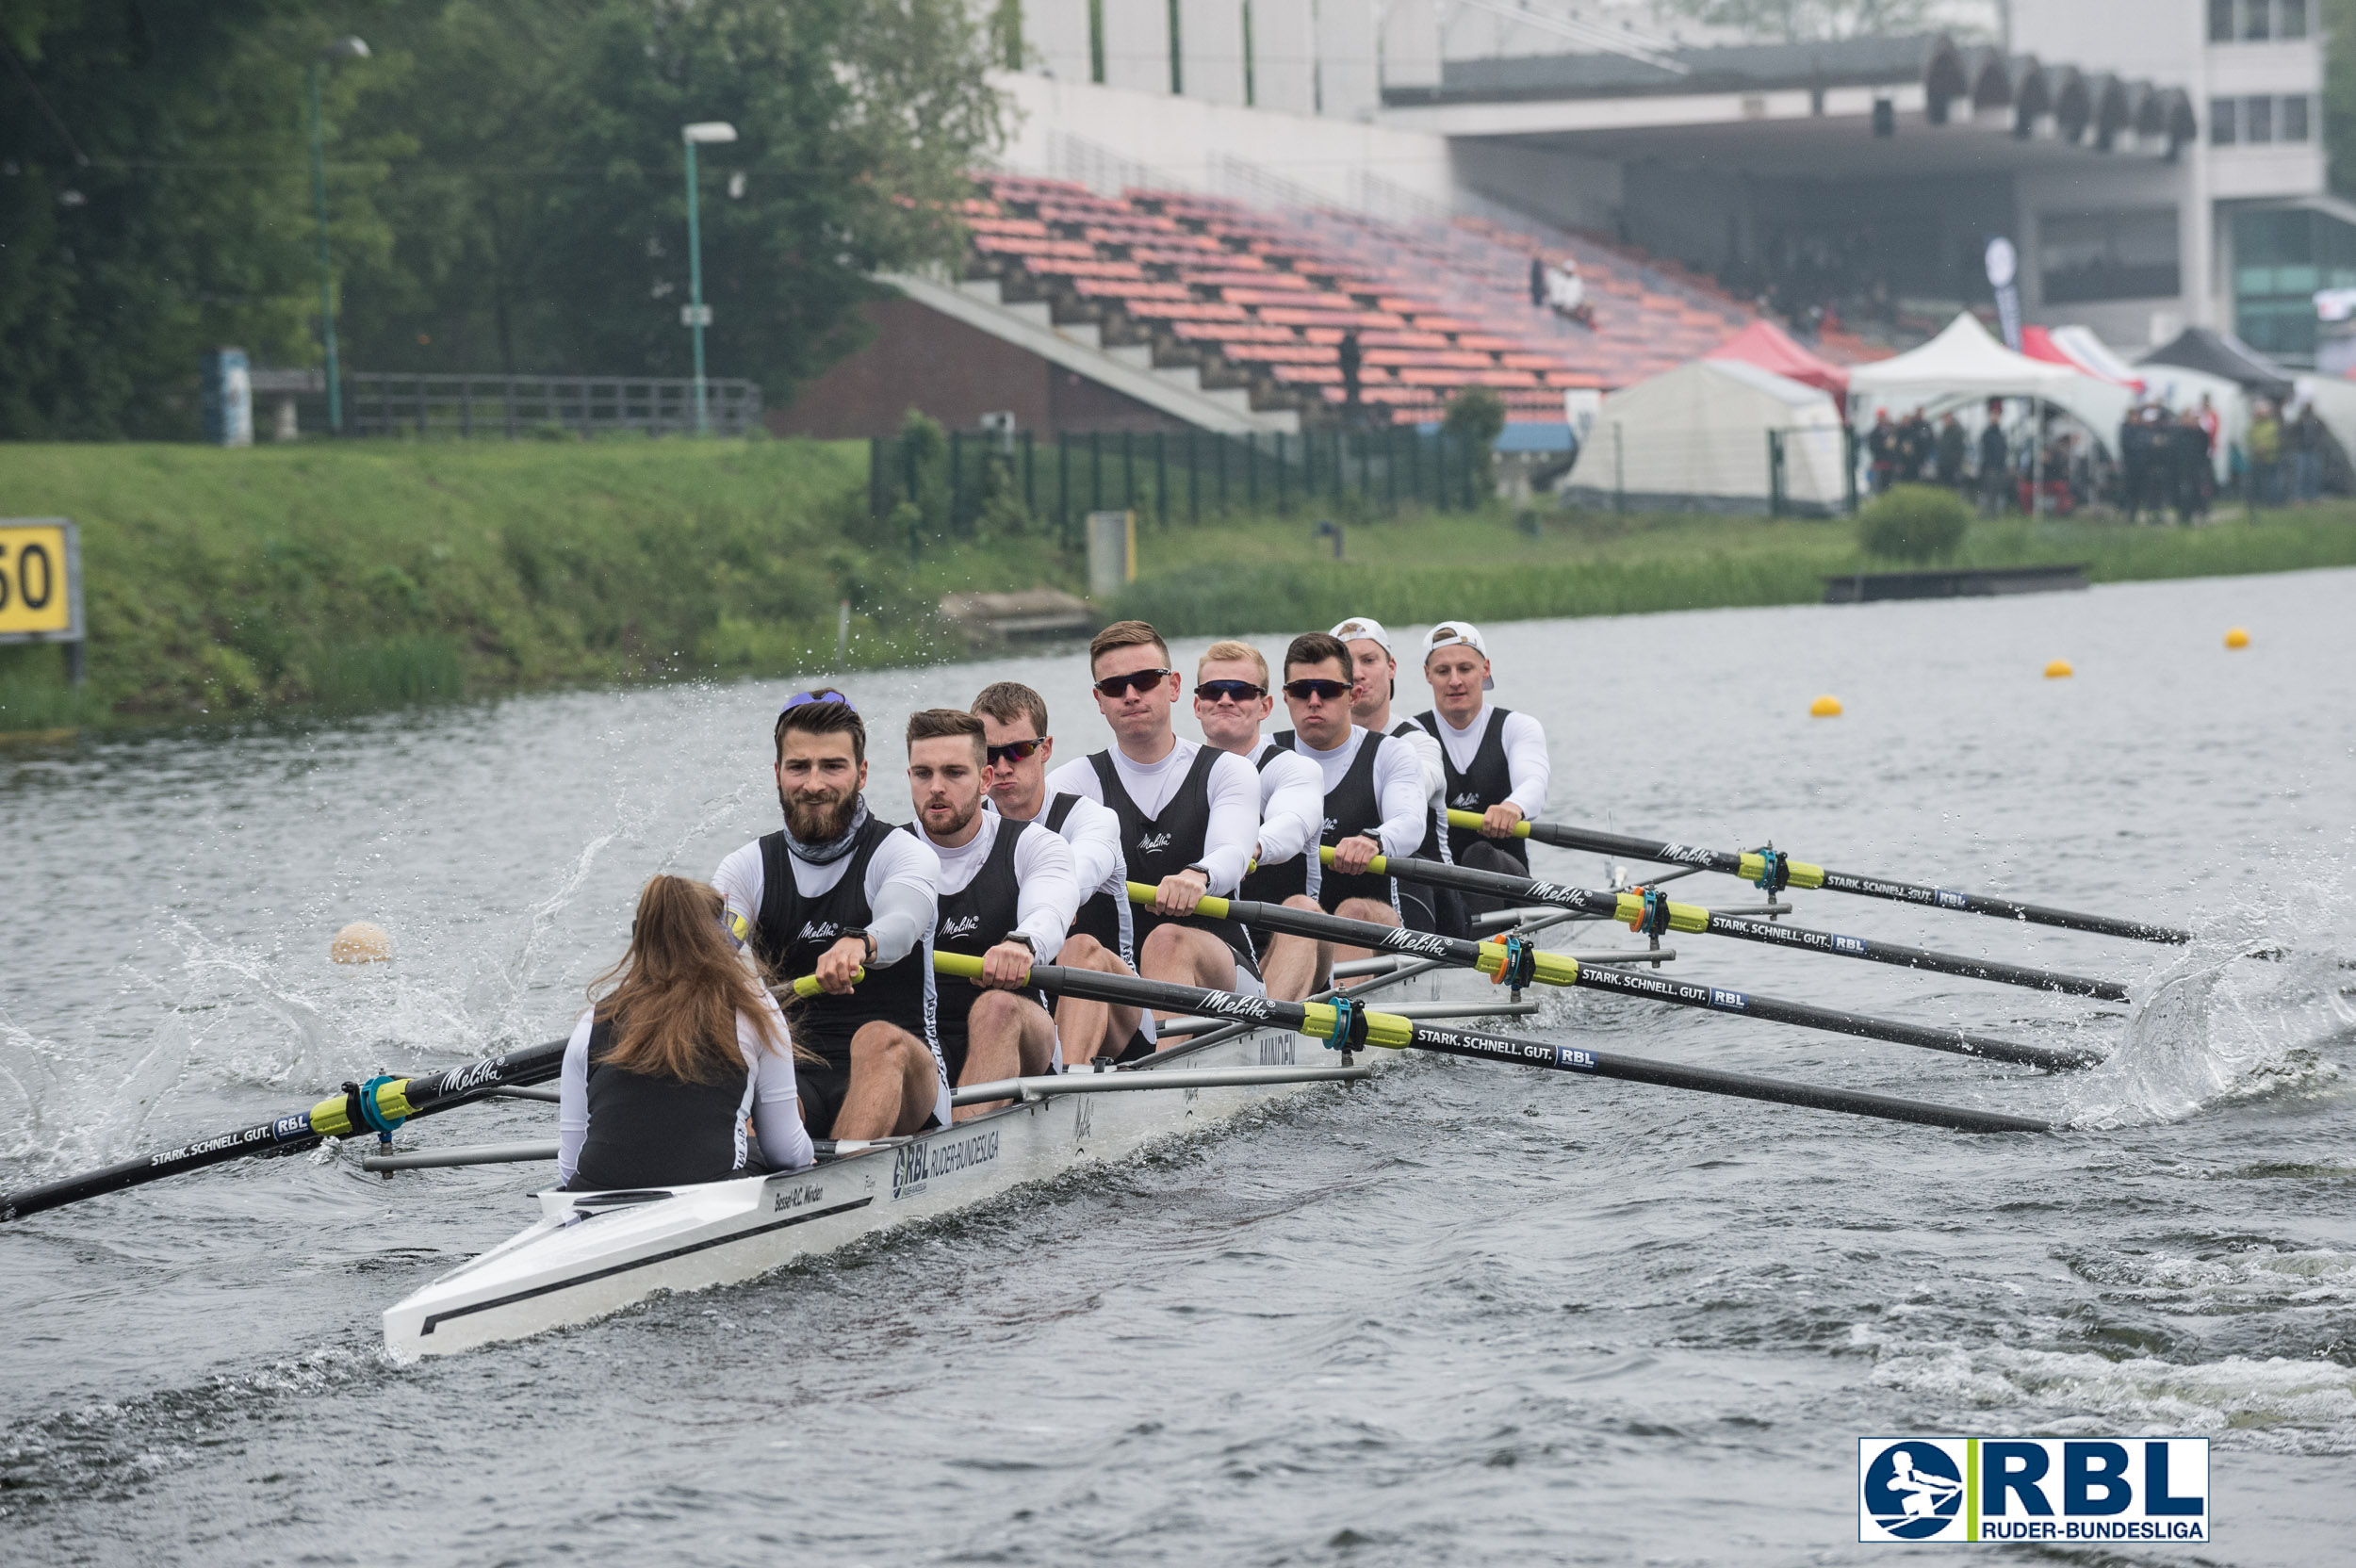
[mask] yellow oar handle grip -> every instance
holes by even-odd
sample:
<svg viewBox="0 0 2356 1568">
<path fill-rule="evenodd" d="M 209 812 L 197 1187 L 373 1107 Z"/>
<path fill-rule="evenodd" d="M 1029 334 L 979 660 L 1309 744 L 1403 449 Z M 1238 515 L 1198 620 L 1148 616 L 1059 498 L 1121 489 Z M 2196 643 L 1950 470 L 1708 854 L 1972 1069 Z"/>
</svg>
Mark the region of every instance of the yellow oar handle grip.
<svg viewBox="0 0 2356 1568">
<path fill-rule="evenodd" d="M 972 980 L 980 979 L 984 972 L 984 960 L 980 956 L 935 950 L 933 957 L 933 966 L 936 973 Z M 1026 970 L 1025 983 L 1029 977 Z"/>
<path fill-rule="evenodd" d="M 1387 858 L 1380 854 L 1369 858 L 1366 869 L 1366 874 L 1379 875 L 1387 874 Z M 1318 853 L 1321 864 L 1329 866 L 1335 864 L 1335 849 L 1332 846 L 1321 846 Z"/>
<path fill-rule="evenodd" d="M 1481 831 L 1486 819 L 1482 813 L 1455 809 L 1449 809 L 1447 814 L 1450 826 Z M 1528 838 L 1530 833 L 1530 824 L 1525 820 L 1514 825 L 1511 834 L 1515 837 Z"/>
<path fill-rule="evenodd" d="M 812 974 L 800 977 L 793 981 L 791 990 L 797 999 L 809 999 L 822 994 L 823 988 L 816 976 Z M 858 985 L 867 977 L 863 967 L 854 972 L 853 984 Z"/>
<path fill-rule="evenodd" d="M 1195 911 L 1198 915 L 1214 920 L 1224 920 L 1230 918 L 1229 902 L 1226 898 L 1206 894 L 1199 901 Z M 1132 903 L 1142 906 L 1152 906 L 1158 896 L 1158 889 L 1153 886 L 1132 881 L 1126 883 L 1127 895 Z"/>
</svg>

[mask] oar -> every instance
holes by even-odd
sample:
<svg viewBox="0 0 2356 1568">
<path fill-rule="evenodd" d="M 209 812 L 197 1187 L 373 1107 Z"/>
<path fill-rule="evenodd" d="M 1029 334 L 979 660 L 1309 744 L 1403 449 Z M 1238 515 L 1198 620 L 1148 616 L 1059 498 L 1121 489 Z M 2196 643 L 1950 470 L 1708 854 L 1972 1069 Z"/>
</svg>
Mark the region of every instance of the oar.
<svg viewBox="0 0 2356 1568">
<path fill-rule="evenodd" d="M 2104 1055 L 2094 1049 L 2037 1046 L 1823 1007 L 1608 966 L 1583 966 L 1568 956 L 1524 948 L 1521 952 L 1529 972 L 1516 982 L 1598 989 L 1686 1006 L 1759 1018 L 1867 1038 L 2054 1070 L 2090 1067 Z M 1434 958 L 1495 975 L 1511 960 L 1504 941 L 1476 942 L 1432 933 L 1412 931 L 1270 904 L 1206 897 L 1198 907 L 1210 919 L 1229 919 L 1268 930 Z M 1152 903 L 1156 890 L 1133 882 L 1128 887 L 1133 902 Z"/>
<path fill-rule="evenodd" d="M 1664 929 L 1691 933 L 1708 933 L 1822 954 L 2114 1001 L 2126 1001 L 2129 989 L 2122 983 L 1797 927 L 1713 911 L 1698 906 L 1662 900 Z M 1416 858 L 1376 857 L 1367 867 L 1371 874 L 1590 913 L 1642 928 L 1651 913 L 1641 891 L 1595 891 L 1516 875 Z M 1334 853 L 1329 846 L 1319 852 L 1329 865 Z"/>
<path fill-rule="evenodd" d="M 1626 858 L 1686 866 L 1740 876 L 1774 892 L 1785 886 L 1824 890 L 2087 932 L 2181 945 L 2191 942 L 2191 932 L 2143 921 L 2074 912 L 1987 895 L 1961 892 L 1882 877 L 1840 872 L 1791 858 L 1779 851 L 1729 852 L 1628 837 L 1559 824 L 1526 822 L 1516 825 L 1514 834 L 1560 847 L 1585 850 Z M 1483 819 L 1477 813 L 1450 810 L 1448 816 L 1452 826 L 1479 830 Z"/>
<path fill-rule="evenodd" d="M 1843 1090 L 1610 1054 L 1524 1037 L 1423 1025 L 1395 1015 L 1363 1009 L 1341 998 L 1333 1003 L 1293 1003 L 1078 969 L 1034 965 L 1025 982 L 1055 994 L 1148 1008 L 1227 1017 L 1239 1021 L 1291 1029 L 1346 1050 L 1381 1046 L 1489 1060 L 1977 1133 L 2051 1132 L 2046 1121 L 1860 1091 Z M 979 957 L 936 952 L 934 964 L 939 972 L 973 979 L 981 972 Z"/>
<path fill-rule="evenodd" d="M 436 1114 L 485 1098 L 493 1088 L 542 1083 L 559 1076 L 567 1041 L 561 1039 L 452 1068 L 430 1077 L 399 1078 L 386 1075 L 343 1086 L 343 1092 L 301 1111 L 74 1177 L 0 1196 L 0 1223 L 108 1193 L 241 1158 L 297 1152 L 327 1137 L 392 1131 L 407 1120 Z M 794 982 L 794 994 L 807 998 L 818 989 L 814 975 Z"/>
</svg>

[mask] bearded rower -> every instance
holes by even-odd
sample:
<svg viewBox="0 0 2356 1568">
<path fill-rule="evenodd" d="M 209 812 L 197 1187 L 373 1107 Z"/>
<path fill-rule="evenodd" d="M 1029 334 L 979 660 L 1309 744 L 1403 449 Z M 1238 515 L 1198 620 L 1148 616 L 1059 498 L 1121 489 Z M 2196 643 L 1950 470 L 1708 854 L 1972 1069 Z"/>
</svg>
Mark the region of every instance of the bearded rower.
<svg viewBox="0 0 2356 1568">
<path fill-rule="evenodd" d="M 1259 776 L 1260 829 L 1254 851 L 1255 868 L 1246 874 L 1239 891 L 1242 898 L 1314 909 L 1323 870 L 1315 853 L 1324 821 L 1324 787 L 1317 766 L 1281 744 L 1261 739 L 1261 726 L 1273 709 L 1266 661 L 1256 648 L 1236 640 L 1213 644 L 1200 659 L 1193 704 L 1198 724 L 1209 744 L 1252 761 Z M 1297 936 L 1274 935 L 1260 949 L 1261 971 L 1269 997 L 1297 1002 L 1321 984 L 1319 942 Z"/>
<path fill-rule="evenodd" d="M 1543 728 L 1532 716 L 1494 706 L 1485 696 L 1495 682 L 1482 633 L 1468 622 L 1439 623 L 1424 639 L 1424 673 L 1433 694 L 1433 709 L 1418 715 L 1418 722 L 1441 743 L 1446 777 L 1446 804 L 1449 809 L 1481 813 L 1484 820 L 1478 831 L 1450 826 L 1448 837 L 1452 859 L 1460 864 L 1525 876 L 1530 872 L 1526 842 L 1512 835 L 1514 825 L 1543 811 L 1550 785 L 1550 760 Z M 1464 900 L 1470 915 L 1504 906 L 1501 900 L 1468 893 Z"/>
<path fill-rule="evenodd" d="M 936 1027 L 949 1081 L 959 1086 L 1046 1073 L 1055 1062 L 1056 1035 L 1043 994 L 1025 986 L 1031 965 L 1059 950 L 1081 896 L 1070 847 L 1056 833 L 1034 822 L 1012 821 L 982 808 L 987 750 L 983 722 L 968 711 L 936 709 L 911 714 L 907 730 L 909 789 L 917 821 L 909 827 L 931 846 L 941 865 L 934 950 L 980 956 L 984 971 L 977 981 L 950 981 L 939 988 Z M 990 1105 L 979 1102 L 956 1109 L 959 1121 L 984 1113 Z"/>
<path fill-rule="evenodd" d="M 1170 719 L 1183 684 L 1160 633 L 1141 620 L 1108 626 L 1090 642 L 1090 670 L 1099 710 L 1117 738 L 1115 747 L 1055 769 L 1046 781 L 1049 791 L 1082 794 L 1112 808 L 1120 820 L 1127 877 L 1156 889 L 1153 905 L 1136 910 L 1137 968 L 1145 978 L 1224 990 L 1261 990 L 1254 949 L 1243 926 L 1231 920 L 1214 920 L 1195 912 L 1205 894 L 1231 894 L 1240 882 L 1258 837 L 1258 782 L 1252 767 L 1240 757 L 1177 737 Z M 1118 938 L 1118 913 L 1111 896 L 1098 893 L 1084 903 L 1074 926 L 1104 942 Z"/>
<path fill-rule="evenodd" d="M 728 855 L 714 878 L 737 942 L 749 943 L 767 978 L 780 988 L 804 975 L 816 975 L 822 993 L 786 1007 L 794 1041 L 818 1055 L 796 1072 L 800 1114 L 813 1137 L 856 1140 L 906 1135 L 949 1119 L 946 1078 L 934 1033 L 935 999 L 931 953 L 941 864 L 928 843 L 870 815 L 862 792 L 867 776 L 864 722 L 843 693 L 824 690 L 789 698 L 775 726 L 776 779 L 786 825 Z"/>
<path fill-rule="evenodd" d="M 1390 635 L 1381 622 L 1361 615 L 1340 622 L 1330 631 L 1348 650 L 1351 674 L 1350 722 L 1373 734 L 1401 741 L 1415 753 L 1421 772 L 1429 817 L 1425 831 L 1411 853 L 1414 858 L 1448 862 L 1450 858 L 1447 819 L 1445 762 L 1438 738 L 1412 719 L 1392 717 L 1391 705 L 1396 694 L 1397 665 Z M 1395 881 L 1402 923 L 1410 930 L 1457 933 L 1465 925 L 1461 898 L 1455 890 Z"/>
<path fill-rule="evenodd" d="M 971 707 L 984 727 L 987 787 L 991 810 L 1012 822 L 1037 822 L 1061 837 L 1072 853 L 1075 884 L 1083 897 L 1101 892 L 1114 899 L 1120 919 L 1111 947 L 1085 932 L 1071 932 L 1052 959 L 1056 966 L 1134 976 L 1134 928 L 1125 893 L 1126 872 L 1118 816 L 1095 799 L 1070 792 L 1050 794 L 1045 785 L 1054 747 L 1045 701 L 1035 690 L 1019 682 L 999 682 L 983 689 Z M 1064 1061 L 1072 1065 L 1152 1050 L 1140 1009 L 1064 996 L 1055 1003 L 1055 1018 Z"/>
</svg>

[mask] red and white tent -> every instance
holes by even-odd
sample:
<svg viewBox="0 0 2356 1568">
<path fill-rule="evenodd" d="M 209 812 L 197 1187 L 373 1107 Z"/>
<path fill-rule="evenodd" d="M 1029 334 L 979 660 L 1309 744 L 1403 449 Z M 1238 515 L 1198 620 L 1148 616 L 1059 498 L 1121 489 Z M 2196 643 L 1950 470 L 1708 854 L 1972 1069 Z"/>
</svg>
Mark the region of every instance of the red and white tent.
<svg viewBox="0 0 2356 1568">
<path fill-rule="evenodd" d="M 1730 360 L 1750 364 L 1782 377 L 1825 391 L 1841 405 L 1845 398 L 1849 381 L 1849 370 L 1808 351 L 1770 321 L 1756 320 L 1703 357 L 1714 360 Z"/>
</svg>

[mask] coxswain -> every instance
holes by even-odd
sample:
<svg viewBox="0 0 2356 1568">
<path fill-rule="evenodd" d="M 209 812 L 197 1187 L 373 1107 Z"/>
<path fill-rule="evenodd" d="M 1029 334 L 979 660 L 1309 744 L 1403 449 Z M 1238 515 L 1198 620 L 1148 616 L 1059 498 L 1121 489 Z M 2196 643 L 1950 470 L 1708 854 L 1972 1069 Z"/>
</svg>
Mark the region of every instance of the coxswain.
<svg viewBox="0 0 2356 1568">
<path fill-rule="evenodd" d="M 1246 759 L 1258 772 L 1260 827 L 1253 854 L 1254 867 L 1243 877 L 1241 898 L 1314 909 L 1322 869 L 1316 853 L 1324 818 L 1324 785 L 1317 766 L 1285 746 L 1262 739 L 1261 727 L 1273 707 L 1267 662 L 1257 649 L 1240 640 L 1214 643 L 1199 660 L 1193 703 L 1199 727 L 1209 744 Z M 1258 953 L 1267 993 L 1276 1000 L 1298 1001 L 1324 983 L 1319 964 L 1321 944 L 1311 939 L 1283 934 L 1266 937 Z"/>
<path fill-rule="evenodd" d="M 854 1141 L 910 1134 L 948 1119 L 947 1080 L 932 1028 L 936 999 L 930 957 L 940 863 L 927 843 L 871 815 L 862 792 L 867 776 L 864 721 L 843 693 L 824 690 L 790 697 L 775 724 L 776 779 L 786 825 L 729 854 L 713 878 L 727 904 L 730 931 L 754 956 L 775 987 L 814 974 L 823 990 L 788 1009 L 796 1041 L 817 1055 L 797 1073 L 804 1119 L 814 1137 Z"/>
<path fill-rule="evenodd" d="M 1513 836 L 1514 825 L 1543 811 L 1550 785 L 1550 761 L 1544 729 L 1532 716 L 1492 705 L 1485 694 L 1495 686 L 1492 668 L 1481 630 L 1465 621 L 1441 622 L 1423 639 L 1424 673 L 1432 692 L 1433 706 L 1416 720 L 1440 742 L 1446 776 L 1445 800 L 1448 810 L 1479 813 L 1483 819 L 1479 830 L 1451 826 L 1448 830 L 1449 856 L 1457 864 L 1519 875 L 1530 874 L 1526 841 Z M 1464 900 L 1468 915 L 1475 916 L 1506 906 L 1502 899 L 1466 893 Z"/>
<path fill-rule="evenodd" d="M 1252 942 L 1241 924 L 1196 913 L 1205 894 L 1231 895 L 1239 885 L 1258 836 L 1258 781 L 1251 764 L 1238 756 L 1177 737 L 1170 718 L 1184 685 L 1160 634 L 1146 622 L 1116 622 L 1096 634 L 1088 650 L 1096 706 L 1116 737 L 1115 746 L 1056 768 L 1045 782 L 1049 792 L 1081 793 L 1112 808 L 1120 821 L 1127 878 L 1156 889 L 1153 904 L 1135 910 L 1137 969 L 1147 979 L 1257 994 L 1261 984 Z M 1117 939 L 1118 912 L 1110 896 L 1097 893 L 1084 903 L 1074 924 L 1103 942 Z"/>
<path fill-rule="evenodd" d="M 1032 821 L 1012 821 L 983 808 L 987 754 L 983 722 L 968 711 L 935 708 L 911 714 L 907 726 L 908 775 L 916 821 L 908 828 L 928 842 L 940 863 L 934 950 L 981 957 L 984 972 L 978 979 L 937 981 L 936 1028 L 949 1082 L 957 1086 L 1047 1073 L 1056 1062 L 1056 1035 L 1043 994 L 1026 987 L 1030 968 L 1059 950 L 1080 898 L 1071 850 L 1059 835 Z M 957 1107 L 955 1119 L 965 1120 L 992 1107 L 979 1103 Z"/>
<path fill-rule="evenodd" d="M 1400 882 L 1366 871 L 1374 857 L 1406 856 L 1416 847 L 1431 825 L 1420 765 L 1408 743 L 1367 730 L 1352 722 L 1351 657 L 1343 644 L 1329 633 L 1308 632 L 1295 638 L 1284 654 L 1283 694 L 1295 728 L 1277 734 L 1274 741 L 1317 767 L 1322 795 L 1320 843 L 1333 848 L 1333 861 L 1315 892 L 1318 906 L 1345 918 L 1396 927 L 1402 924 Z M 1367 950 L 1329 944 L 1326 962 L 1365 956 Z"/>
<path fill-rule="evenodd" d="M 1350 653 L 1352 682 L 1350 721 L 1372 733 L 1403 741 L 1415 752 L 1421 769 L 1430 818 L 1426 831 L 1411 854 L 1415 858 L 1448 862 L 1450 858 L 1447 828 L 1446 773 L 1441 745 L 1435 735 L 1413 719 L 1393 716 L 1390 707 L 1396 695 L 1397 665 L 1391 637 L 1381 622 L 1360 615 L 1339 622 L 1329 633 L 1342 642 Z M 1406 929 L 1455 933 L 1465 923 L 1458 890 L 1412 882 L 1397 883 L 1400 915 Z"/>
<path fill-rule="evenodd" d="M 1037 821 L 1062 838 L 1072 852 L 1075 882 L 1084 896 L 1102 892 L 1116 900 L 1119 921 L 1111 946 L 1082 931 L 1069 934 L 1053 960 L 1056 966 L 1136 976 L 1134 930 L 1125 895 L 1126 872 L 1117 815 L 1098 801 L 1072 792 L 1050 793 L 1045 786 L 1054 745 L 1045 701 L 1036 690 L 1017 682 L 998 682 L 978 693 L 970 709 L 983 723 L 990 808 L 1012 822 Z M 1056 999 L 1055 1016 L 1063 1061 L 1072 1067 L 1153 1049 L 1140 1009 L 1066 996 Z"/>
<path fill-rule="evenodd" d="M 594 1004 L 578 1021 L 564 1054 L 559 1093 L 558 1186 L 573 1191 L 667 1187 L 808 1167 L 813 1158 L 810 1137 L 798 1114 L 794 1055 L 786 1022 L 769 990 L 744 970 L 722 924 L 723 898 L 710 884 L 658 874 L 641 891 L 627 954 L 590 988 Z"/>
</svg>

